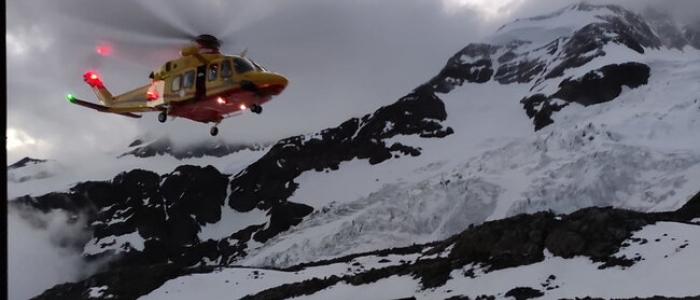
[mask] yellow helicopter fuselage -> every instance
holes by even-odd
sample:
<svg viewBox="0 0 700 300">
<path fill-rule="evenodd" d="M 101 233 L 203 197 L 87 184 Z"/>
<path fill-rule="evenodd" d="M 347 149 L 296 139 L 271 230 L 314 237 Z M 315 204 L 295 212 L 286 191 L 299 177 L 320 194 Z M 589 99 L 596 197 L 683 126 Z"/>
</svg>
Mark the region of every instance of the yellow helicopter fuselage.
<svg viewBox="0 0 700 300">
<path fill-rule="evenodd" d="M 139 112 L 160 111 L 159 121 L 164 122 L 167 115 L 181 117 L 204 123 L 213 122 L 217 124 L 224 118 L 246 109 L 258 113 L 262 111 L 261 105 L 282 92 L 288 84 L 288 79 L 277 73 L 268 71 L 261 66 L 241 55 L 224 55 L 210 49 L 199 49 L 196 44 L 182 49 L 181 57 L 167 62 L 150 74 L 150 83 L 114 97 L 106 88 L 96 73 L 88 72 L 84 75 L 84 79 L 93 89 L 102 105 L 94 104 L 69 96 L 70 102 L 104 112 L 115 113 L 131 117 L 140 117 Z"/>
</svg>

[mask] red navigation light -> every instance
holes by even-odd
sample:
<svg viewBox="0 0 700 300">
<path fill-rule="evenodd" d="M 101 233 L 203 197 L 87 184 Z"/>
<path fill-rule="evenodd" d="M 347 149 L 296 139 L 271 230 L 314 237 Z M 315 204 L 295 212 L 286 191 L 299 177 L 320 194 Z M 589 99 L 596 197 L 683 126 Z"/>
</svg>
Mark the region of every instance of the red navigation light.
<svg viewBox="0 0 700 300">
<path fill-rule="evenodd" d="M 89 84 L 89 85 L 94 87 L 97 86 L 101 86 L 102 84 L 98 74 L 94 71 L 88 70 L 90 71 L 85 72 L 84 77 L 84 81 Z"/>
<path fill-rule="evenodd" d="M 105 44 L 97 45 L 95 49 L 97 53 L 103 56 L 109 56 L 112 52 L 112 50 L 110 46 Z"/>
<path fill-rule="evenodd" d="M 152 101 L 158 99 L 159 97 L 158 93 L 157 92 L 149 91 L 147 93 L 147 99 L 148 101 Z"/>
</svg>

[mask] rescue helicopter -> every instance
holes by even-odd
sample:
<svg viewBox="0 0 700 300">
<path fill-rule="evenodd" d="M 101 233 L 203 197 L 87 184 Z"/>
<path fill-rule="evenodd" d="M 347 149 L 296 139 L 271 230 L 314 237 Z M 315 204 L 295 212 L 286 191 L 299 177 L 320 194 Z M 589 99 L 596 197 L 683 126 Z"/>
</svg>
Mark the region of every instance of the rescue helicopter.
<svg viewBox="0 0 700 300">
<path fill-rule="evenodd" d="M 79 99 L 70 93 L 66 98 L 71 103 L 106 113 L 112 113 L 133 118 L 142 118 L 140 113 L 157 112 L 159 122 L 164 123 L 170 117 L 179 117 L 202 123 L 215 123 L 209 133 L 215 137 L 219 131 L 217 126 L 226 118 L 238 115 L 247 110 L 257 114 L 262 113 L 262 105 L 281 93 L 287 87 L 288 79 L 282 75 L 268 70 L 245 56 L 245 51 L 239 55 L 225 55 L 220 52 L 221 41 L 212 35 L 203 34 L 196 37 L 193 43 L 182 48 L 180 52 L 180 57 L 167 62 L 149 74 L 150 83 L 119 95 L 114 96 L 105 86 L 97 71 L 89 70 L 83 74 L 83 79 L 92 89 L 99 100 L 100 104 Z"/>
</svg>

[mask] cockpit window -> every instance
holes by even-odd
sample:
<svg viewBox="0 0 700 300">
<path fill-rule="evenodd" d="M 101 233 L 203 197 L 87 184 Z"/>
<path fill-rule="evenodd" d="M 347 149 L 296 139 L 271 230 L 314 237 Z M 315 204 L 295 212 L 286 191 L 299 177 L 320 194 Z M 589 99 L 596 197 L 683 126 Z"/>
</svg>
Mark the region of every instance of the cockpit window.
<svg viewBox="0 0 700 300">
<path fill-rule="evenodd" d="M 267 70 L 263 67 L 255 62 L 251 60 L 250 61 L 259 71 L 263 71 L 266 72 Z"/>
<path fill-rule="evenodd" d="M 237 73 L 240 74 L 250 71 L 255 70 L 255 68 L 248 60 L 241 58 L 234 58 L 234 67 Z"/>
<path fill-rule="evenodd" d="M 232 71 L 231 64 L 230 60 L 226 60 L 222 62 L 221 67 L 221 77 L 223 78 L 227 78 L 232 76 Z"/>
</svg>

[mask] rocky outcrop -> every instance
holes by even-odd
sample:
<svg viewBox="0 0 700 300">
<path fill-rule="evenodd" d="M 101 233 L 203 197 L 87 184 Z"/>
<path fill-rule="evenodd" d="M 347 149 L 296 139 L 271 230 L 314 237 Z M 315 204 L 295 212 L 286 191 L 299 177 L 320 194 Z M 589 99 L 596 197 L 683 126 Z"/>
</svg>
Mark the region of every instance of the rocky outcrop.
<svg viewBox="0 0 700 300">
<path fill-rule="evenodd" d="M 230 207 L 243 212 L 255 209 L 266 209 L 283 202 L 295 191 L 299 185 L 293 180 L 303 172 L 313 170 L 318 171 L 338 169 L 341 162 L 357 159 L 366 159 L 371 164 L 377 164 L 389 159 L 403 155 L 415 156 L 420 154 L 420 149 L 398 143 L 387 144 L 385 140 L 397 135 L 415 135 L 426 138 L 443 137 L 453 132 L 451 128 L 445 128 L 439 123 L 447 118 L 444 104 L 432 91 L 429 87 L 425 86 L 415 90 L 394 104 L 380 108 L 375 113 L 349 120 L 335 128 L 327 129 L 314 136 L 298 136 L 283 140 L 274 145 L 265 156 L 234 177 L 230 183 L 231 191 L 228 203 Z M 265 241 L 260 235 L 256 240 Z M 289 220 L 299 219 L 292 215 Z"/>
<path fill-rule="evenodd" d="M 214 268 L 208 267 L 193 268 L 187 269 L 175 264 L 156 264 L 158 265 L 137 266 L 115 270 L 111 272 L 98 274 L 93 276 L 87 280 L 76 283 L 67 283 L 56 286 L 33 298 L 34 300 L 75 299 L 101 299 L 124 300 L 137 299 L 160 286 L 168 280 L 181 276 L 197 273 L 211 272 Z"/>
<path fill-rule="evenodd" d="M 538 94 L 519 100 L 528 115 L 532 120 L 535 126 L 535 130 L 539 130 L 554 122 L 551 117 L 553 113 L 559 111 L 571 103 L 576 103 L 587 106 L 608 102 L 620 95 L 623 85 L 632 88 L 636 88 L 647 83 L 652 70 L 646 65 L 638 63 L 626 63 L 618 65 L 609 65 L 587 73 L 583 76 L 575 79 L 569 78 L 562 81 L 557 92 L 548 96 Z"/>
<path fill-rule="evenodd" d="M 559 111 L 571 103 L 576 103 L 587 106 L 608 102 L 618 97 L 622 91 L 622 87 L 636 88 L 647 83 L 650 76 L 650 67 L 640 63 L 626 63 L 618 65 L 608 65 L 596 70 L 587 73 L 583 76 L 575 79 L 569 78 L 562 81 L 559 85 L 558 91 L 551 95 L 535 94 L 520 101 L 526 111 L 528 117 L 532 118 L 536 131 L 554 122 L 551 117 L 554 112 Z"/>
<path fill-rule="evenodd" d="M 119 174 L 111 182 L 87 182 L 78 184 L 66 193 L 53 193 L 37 197 L 26 196 L 17 199 L 11 204 L 25 209 L 29 207 L 46 212 L 57 209 L 67 212 L 76 218 L 86 218 L 93 238 L 84 245 L 86 258 L 95 259 L 106 256 L 119 256 L 111 262 L 113 266 L 144 265 L 171 261 L 186 264 L 199 261 L 203 256 L 197 251 L 189 251 L 203 243 L 196 237 L 202 225 L 219 221 L 226 194 L 228 176 L 220 173 L 213 167 L 200 167 L 184 165 L 177 168 L 172 173 L 162 176 L 149 171 L 135 170 Z M 142 245 L 137 245 L 132 241 L 121 243 L 116 242 L 117 237 L 134 234 L 137 241 L 141 240 Z"/>
<path fill-rule="evenodd" d="M 644 213 L 606 207 L 585 208 L 568 215 L 556 215 L 550 212 L 524 214 L 501 220 L 487 222 L 470 228 L 441 242 L 362 253 L 325 261 L 314 262 L 279 270 L 289 272 L 297 272 L 306 268 L 336 264 L 367 256 L 379 256 L 416 254 L 425 257 L 417 260 L 342 276 L 334 275 L 281 285 L 248 296 L 243 299 L 286 299 L 296 296 L 309 295 L 342 282 L 356 286 L 370 283 L 397 275 L 410 276 L 421 281 L 423 290 L 443 286 L 455 270 L 463 270 L 468 266 L 473 266 L 465 271 L 466 276 L 474 276 L 474 267 L 486 272 L 532 264 L 543 260 L 545 251 L 562 258 L 587 257 L 601 268 L 610 267 L 623 260 L 628 267 L 636 262 L 613 256 L 635 232 L 646 225 L 662 221 L 677 222 L 688 222 L 700 216 L 700 192 L 681 208 L 674 212 Z M 215 272 L 218 267 L 203 267 L 187 268 L 174 264 L 156 264 L 148 267 L 138 266 L 128 267 L 96 275 L 80 282 L 63 284 L 46 291 L 35 299 L 56 299 L 69 296 L 81 299 L 94 288 L 102 288 L 103 294 L 95 299 L 136 299 L 161 285 L 169 279 L 190 274 Z M 549 283 L 557 278 L 552 275 L 542 287 L 518 287 L 503 292 L 519 299 L 531 299 L 542 295 L 542 288 L 547 290 L 559 288 Z M 481 295 L 480 299 L 491 299 L 494 295 Z"/>
<path fill-rule="evenodd" d="M 247 297 L 244 299 L 284 299 L 295 296 L 312 294 L 341 282 L 353 285 L 366 284 L 397 275 L 410 275 L 420 280 L 424 289 L 442 286 L 450 277 L 450 273 L 469 265 L 478 266 L 485 272 L 531 264 L 544 260 L 545 250 L 559 257 L 568 258 L 579 256 L 587 257 L 602 267 L 609 267 L 620 261 L 614 254 L 634 232 L 647 225 L 662 221 L 687 222 L 700 213 L 700 206 L 698 206 L 699 193 L 682 208 L 674 212 L 658 213 L 642 213 L 611 208 L 588 208 L 561 217 L 548 212 L 542 212 L 530 215 L 521 215 L 506 219 L 486 223 L 466 230 L 440 243 L 397 249 L 397 253 L 410 253 L 421 254 L 428 257 L 438 255 L 437 258 L 420 259 L 414 262 L 377 269 L 373 269 L 357 274 L 313 279 L 272 288 Z M 531 287 L 518 287 L 505 292 L 520 299 L 530 299 L 542 294 L 542 291 Z M 352 260 L 363 254 L 328 261 L 329 264 Z M 440 253 L 447 253 L 446 257 L 440 257 Z M 466 275 L 475 271 L 466 270 Z M 375 251 L 364 255 L 375 255 Z M 550 276 L 548 281 L 557 279 Z M 299 270 L 293 267 L 289 270 Z"/>
</svg>

